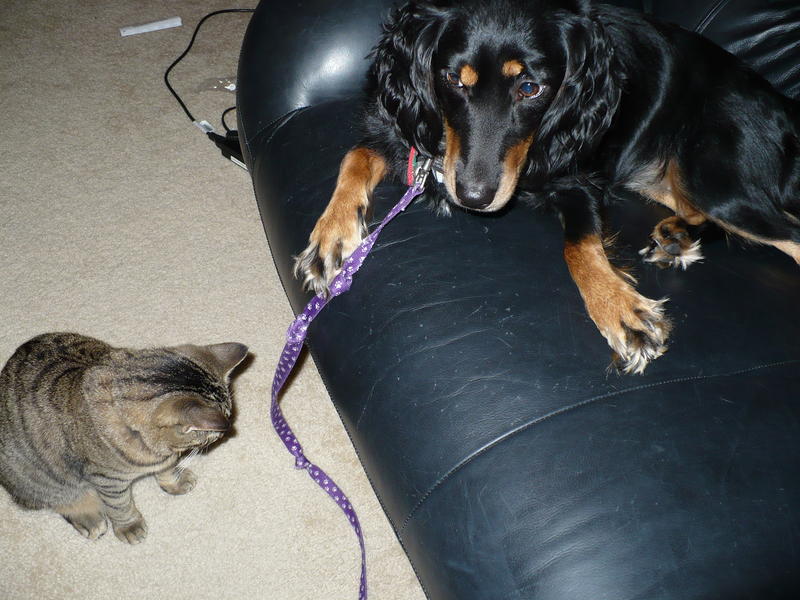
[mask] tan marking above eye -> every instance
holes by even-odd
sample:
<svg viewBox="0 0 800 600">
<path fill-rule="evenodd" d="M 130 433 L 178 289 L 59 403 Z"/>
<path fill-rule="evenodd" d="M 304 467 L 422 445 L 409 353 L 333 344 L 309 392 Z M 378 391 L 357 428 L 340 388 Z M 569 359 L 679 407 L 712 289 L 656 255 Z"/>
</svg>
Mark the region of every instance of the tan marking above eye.
<svg viewBox="0 0 800 600">
<path fill-rule="evenodd" d="M 469 87 L 476 85 L 478 78 L 478 73 L 472 66 L 467 64 L 462 67 L 459 74 L 460 78 L 462 84 Z"/>
<path fill-rule="evenodd" d="M 502 74 L 507 77 L 515 77 L 519 75 L 524 71 L 524 67 L 520 61 L 516 60 L 510 60 L 505 62 L 502 66 Z"/>
</svg>

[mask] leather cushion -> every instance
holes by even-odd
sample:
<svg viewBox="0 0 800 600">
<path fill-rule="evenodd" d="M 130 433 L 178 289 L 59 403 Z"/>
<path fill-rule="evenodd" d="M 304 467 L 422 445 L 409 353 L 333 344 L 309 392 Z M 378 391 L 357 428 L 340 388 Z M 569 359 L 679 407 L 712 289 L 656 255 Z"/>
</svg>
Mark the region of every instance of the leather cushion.
<svg viewBox="0 0 800 600">
<path fill-rule="evenodd" d="M 431 597 L 449 599 L 536 598 L 689 598 L 683 574 L 693 573 L 695 588 L 713 591 L 707 597 L 727 597 L 732 583 L 751 580 L 759 584 L 790 578 L 798 522 L 788 508 L 800 502 L 797 385 L 800 285 L 795 263 L 771 248 L 744 248 L 721 237 L 706 244 L 707 261 L 683 273 L 639 266 L 640 290 L 652 297 L 670 296 L 669 310 L 676 327 L 669 353 L 652 364 L 644 377 L 622 377 L 605 373 L 610 351 L 587 316 L 562 259 L 562 231 L 554 216 L 518 204 L 502 215 L 483 217 L 455 211 L 452 217 L 437 217 L 419 200 L 387 228 L 347 294 L 334 300 L 310 328 L 309 347 L 378 496 Z M 253 177 L 274 257 L 296 311 L 308 298 L 290 276 L 290 255 L 298 252 L 333 188 L 339 157 L 355 140 L 353 102 L 327 102 L 296 113 L 258 148 Z M 623 258 L 635 263 L 635 253 L 662 212 L 637 201 L 625 201 L 612 215 L 622 233 L 619 245 Z M 401 185 L 383 184 L 377 190 L 376 217 L 382 216 L 404 191 Z"/>
</svg>

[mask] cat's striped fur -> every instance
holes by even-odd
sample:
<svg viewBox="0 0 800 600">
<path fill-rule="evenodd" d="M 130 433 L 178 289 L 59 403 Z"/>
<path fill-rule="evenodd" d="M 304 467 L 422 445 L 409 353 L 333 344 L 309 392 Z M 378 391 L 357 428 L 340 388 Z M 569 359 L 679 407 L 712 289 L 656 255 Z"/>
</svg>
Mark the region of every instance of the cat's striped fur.
<svg viewBox="0 0 800 600">
<path fill-rule="evenodd" d="M 232 406 L 228 382 L 229 373 L 246 357 L 247 347 L 236 343 L 139 350 L 118 349 L 92 338 L 67 332 L 40 335 L 19 347 L 0 373 L 0 482 L 20 505 L 32 509 L 53 509 L 85 536 L 94 539 L 106 532 L 108 517 L 118 538 L 133 544 L 144 539 L 147 527 L 133 500 L 130 485 L 143 476 L 154 475 L 162 488 L 172 494 L 183 494 L 194 488 L 195 478 L 189 470 L 177 468 L 180 455 L 215 442 L 229 429 Z"/>
</svg>

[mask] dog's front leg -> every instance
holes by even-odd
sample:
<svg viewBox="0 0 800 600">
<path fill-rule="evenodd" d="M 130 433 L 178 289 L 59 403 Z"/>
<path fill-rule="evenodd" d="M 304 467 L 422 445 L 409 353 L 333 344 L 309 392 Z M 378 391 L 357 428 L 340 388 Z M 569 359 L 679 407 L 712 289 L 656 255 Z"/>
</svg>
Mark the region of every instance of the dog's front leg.
<svg viewBox="0 0 800 600">
<path fill-rule="evenodd" d="M 642 373 L 649 362 L 663 354 L 670 327 L 663 310 L 664 300 L 654 301 L 639 294 L 633 287 L 634 278 L 611 265 L 607 257 L 602 237 L 602 225 L 599 214 L 597 200 L 584 190 L 570 190 L 558 194 L 556 205 L 561 214 L 565 232 L 564 256 L 570 273 L 580 292 L 590 316 L 615 353 L 615 362 L 625 373 Z"/>
<path fill-rule="evenodd" d="M 327 294 L 329 284 L 339 271 L 343 262 L 356 248 L 367 233 L 367 218 L 373 190 L 385 175 L 387 168 L 385 159 L 375 151 L 364 147 L 356 147 L 348 152 L 341 163 L 337 183 L 332 197 L 309 237 L 309 245 L 295 260 L 294 271 L 296 276 L 303 280 L 305 287 L 319 294 Z"/>
</svg>

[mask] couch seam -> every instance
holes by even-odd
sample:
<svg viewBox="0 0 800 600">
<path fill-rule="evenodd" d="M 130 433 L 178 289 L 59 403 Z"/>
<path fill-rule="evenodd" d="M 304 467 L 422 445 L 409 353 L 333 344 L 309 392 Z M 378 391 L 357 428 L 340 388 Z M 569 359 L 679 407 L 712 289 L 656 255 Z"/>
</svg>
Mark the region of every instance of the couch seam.
<svg viewBox="0 0 800 600">
<path fill-rule="evenodd" d="M 729 0 L 719 0 L 703 17 L 698 23 L 695 28 L 696 33 L 704 33 L 711 23 L 726 6 L 729 2 Z"/>
<path fill-rule="evenodd" d="M 464 458 L 440 478 L 416 503 L 406 517 L 397 532 L 398 538 L 402 535 L 410 521 L 432 494 L 458 472 L 476 459 L 512 437 L 537 425 L 569 412 L 579 409 L 596 402 L 610 398 L 622 396 L 634 392 L 668 385 L 726 377 L 733 377 L 761 370 L 795 364 L 800 364 L 800 359 L 787 360 L 759 365 L 730 372 L 705 375 L 689 376 L 670 379 L 613 391 L 591 397 L 561 408 L 536 418 L 523 424 L 493 440 Z"/>
</svg>

